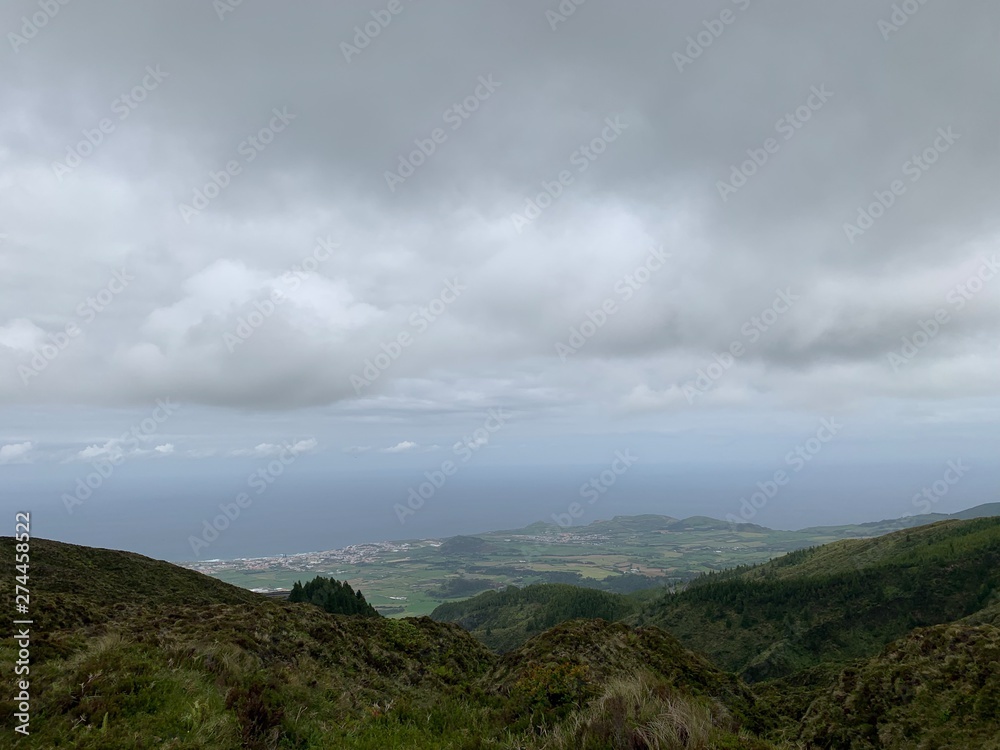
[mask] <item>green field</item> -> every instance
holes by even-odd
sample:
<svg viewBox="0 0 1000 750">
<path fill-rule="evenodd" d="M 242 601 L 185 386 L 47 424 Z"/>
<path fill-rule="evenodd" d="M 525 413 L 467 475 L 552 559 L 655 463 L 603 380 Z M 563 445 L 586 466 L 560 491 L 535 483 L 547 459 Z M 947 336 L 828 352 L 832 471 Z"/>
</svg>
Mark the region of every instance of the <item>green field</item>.
<svg viewBox="0 0 1000 750">
<path fill-rule="evenodd" d="M 187 565 L 222 580 L 245 588 L 279 590 L 320 575 L 347 581 L 384 614 L 395 617 L 426 615 L 441 603 L 467 598 L 484 590 L 541 583 L 568 583 L 619 592 L 683 584 L 699 574 L 763 562 L 794 550 L 848 538 L 871 537 L 948 518 L 940 513 L 868 524 L 781 531 L 750 524 L 736 525 L 705 518 L 679 520 L 664 516 L 620 517 L 570 529 L 540 522 L 522 529 L 435 540 L 429 539 L 358 545 L 339 550 L 252 560 L 217 561 Z"/>
</svg>

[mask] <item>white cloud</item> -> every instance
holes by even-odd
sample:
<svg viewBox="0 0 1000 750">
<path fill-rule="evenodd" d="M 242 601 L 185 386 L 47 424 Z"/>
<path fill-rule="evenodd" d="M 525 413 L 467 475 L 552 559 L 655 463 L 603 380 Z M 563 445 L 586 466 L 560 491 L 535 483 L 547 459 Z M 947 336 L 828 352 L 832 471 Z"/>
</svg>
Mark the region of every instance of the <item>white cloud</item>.
<svg viewBox="0 0 1000 750">
<path fill-rule="evenodd" d="M 44 341 L 45 332 L 29 320 L 22 318 L 15 318 L 6 325 L 0 327 L 0 346 L 5 346 L 16 351 L 29 352 L 33 350 Z"/>
<path fill-rule="evenodd" d="M 93 444 L 79 451 L 73 458 L 78 460 L 87 461 L 108 456 L 120 456 L 124 454 L 121 446 L 123 442 L 119 439 L 112 439 L 101 445 Z"/>
<path fill-rule="evenodd" d="M 419 447 L 417 443 L 410 441 L 403 441 L 393 446 L 381 449 L 380 452 L 387 453 L 402 453 L 411 451 Z"/>
<path fill-rule="evenodd" d="M 289 444 L 261 443 L 251 449 L 238 449 L 231 451 L 229 455 L 235 457 L 253 456 L 254 457 L 269 457 L 276 456 L 286 451 L 296 454 L 312 451 L 318 446 L 318 442 L 314 437 Z"/>
<path fill-rule="evenodd" d="M 30 460 L 27 457 L 33 447 L 33 443 L 29 441 L 24 442 L 0 446 L 0 465 L 11 463 L 26 463 Z"/>
<path fill-rule="evenodd" d="M 316 449 L 318 442 L 314 437 L 309 439 L 301 440 L 291 446 L 291 452 L 298 453 L 310 452 Z"/>
</svg>

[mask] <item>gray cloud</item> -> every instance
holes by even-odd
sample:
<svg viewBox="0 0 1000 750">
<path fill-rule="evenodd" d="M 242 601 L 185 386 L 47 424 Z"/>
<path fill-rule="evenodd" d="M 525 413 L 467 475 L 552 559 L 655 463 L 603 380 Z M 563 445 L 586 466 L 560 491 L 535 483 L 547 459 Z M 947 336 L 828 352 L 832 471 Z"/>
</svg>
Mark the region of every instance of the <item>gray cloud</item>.
<svg viewBox="0 0 1000 750">
<path fill-rule="evenodd" d="M 887 39 L 877 24 L 892 14 L 892 3 L 715 3 L 710 6 L 586 3 L 553 30 L 545 13 L 557 3 L 402 3 L 402 11 L 348 63 L 341 48 L 385 3 L 285 6 L 247 0 L 220 19 L 206 2 L 67 4 L 27 43 L 0 53 L 0 192 L 0 401 L 9 404 L 135 405 L 163 396 L 233 410 L 339 404 L 364 411 L 476 409 L 500 401 L 542 415 L 586 407 L 616 414 L 691 408 L 681 389 L 736 340 L 747 351 L 698 403 L 731 410 L 768 402 L 806 409 L 896 398 L 935 400 L 997 395 L 999 281 L 989 281 L 961 307 L 947 296 L 996 254 L 996 44 L 998 11 L 981 4 L 958 7 L 927 4 Z M 940 308 L 950 314 L 932 340 L 901 368 L 888 359 Z M 906 188 L 853 244 L 843 229 L 897 180 Z M 742 329 L 771 304 L 778 289 L 791 289 L 800 299 L 752 342 Z M 616 309 L 565 362 L 555 350 L 610 298 Z M 726 8 L 735 19 L 681 72 L 675 59 Z M 655 244 L 671 257 L 628 297 L 615 285 L 643 263 Z M 512 220 L 563 173 L 573 178 L 519 233 Z M 59 163 L 109 119 L 94 151 L 60 179 Z M 960 137 L 924 171 L 912 162 L 948 127 Z M 421 143 L 434 149 L 393 191 L 385 180 Z M 19 1 L 0 11 L 0 27 L 17 33 L 38 5 Z M 767 160 L 723 201 L 718 184 L 762 152 Z M 325 236 L 339 245 L 305 277 L 295 274 Z M 135 279 L 101 305 L 100 294 L 123 267 Z M 440 300 L 450 278 L 468 287 L 451 302 Z M 177 206 L 195 204 L 199 188 L 207 205 L 185 220 Z M 612 142 L 605 135 L 609 117 L 625 125 Z M 143 87 L 133 110 L 120 102 Z M 481 76 L 498 84 L 485 97 Z"/>
</svg>

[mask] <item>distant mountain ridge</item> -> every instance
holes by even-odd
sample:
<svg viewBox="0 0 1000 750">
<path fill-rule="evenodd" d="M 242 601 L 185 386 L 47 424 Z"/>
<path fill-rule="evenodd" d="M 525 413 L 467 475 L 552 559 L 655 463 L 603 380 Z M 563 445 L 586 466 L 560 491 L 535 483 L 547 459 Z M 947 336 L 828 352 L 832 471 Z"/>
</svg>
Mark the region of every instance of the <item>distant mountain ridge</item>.
<svg viewBox="0 0 1000 750">
<path fill-rule="evenodd" d="M 732 528 L 734 524 L 707 516 L 693 516 L 681 519 L 666 515 L 652 514 L 618 515 L 608 519 L 597 519 L 586 524 L 566 526 L 544 521 L 539 521 L 522 528 L 478 533 L 472 536 L 484 535 L 558 533 L 589 531 L 600 532 L 609 528 L 622 529 L 634 529 L 638 531 L 701 529 L 708 528 L 719 529 Z M 944 520 L 954 519 L 965 520 L 1000 515 L 1000 502 L 982 504 L 951 514 L 931 513 L 856 523 L 806 527 L 796 530 L 802 532 L 821 532 L 852 528 L 864 529 L 891 528 L 906 528 L 926 525 Z M 748 522 L 734 525 L 769 531 L 776 531 L 769 527 Z"/>
<path fill-rule="evenodd" d="M 947 517 L 965 520 L 990 516 L 1000 516 L 1000 502 L 984 504 L 968 509 L 951 514 Z"/>
</svg>

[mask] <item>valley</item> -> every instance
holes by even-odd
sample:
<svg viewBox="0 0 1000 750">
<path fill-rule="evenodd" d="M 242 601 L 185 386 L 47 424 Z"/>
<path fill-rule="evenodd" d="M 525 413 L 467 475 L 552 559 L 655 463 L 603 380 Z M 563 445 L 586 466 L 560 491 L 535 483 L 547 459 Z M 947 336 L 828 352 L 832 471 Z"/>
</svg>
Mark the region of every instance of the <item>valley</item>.
<svg viewBox="0 0 1000 750">
<path fill-rule="evenodd" d="M 439 606 L 432 617 L 382 618 L 340 583 L 305 588 L 339 594 L 328 600 L 281 601 L 169 563 L 126 552 L 32 539 L 32 735 L 13 738 L 13 748 L 263 750 L 270 748 L 608 750 L 612 748 L 746 750 L 909 750 L 916 748 L 1000 750 L 1000 685 L 995 667 L 1000 656 L 1000 516 L 951 518 L 794 551 L 763 564 L 714 572 L 676 590 L 652 589 L 625 594 L 550 582 L 491 591 Z M 480 537 L 455 537 L 427 546 L 456 561 L 489 552 Z M 0 668 L 10 675 L 19 653 L 8 624 L 0 626 Z M 631 534 L 652 521 L 621 518 L 605 523 Z M 11 732 L 16 703 L 1 695 L 3 732 Z M 13 567 L 14 545 L 8 537 L 0 547 L 0 566 Z M 378 547 L 353 554 L 400 554 Z M 11 597 L 13 586 L 3 578 L 0 593 Z M 469 593 L 453 583 L 447 593 Z"/>
<path fill-rule="evenodd" d="M 565 583 L 622 593 L 653 588 L 673 587 L 706 573 L 765 562 L 792 551 L 844 539 L 874 537 L 900 529 L 947 519 L 1000 514 L 1000 504 L 988 504 L 954 515 L 932 514 L 867 523 L 786 531 L 750 524 L 735 525 L 706 517 L 679 519 L 659 515 L 623 516 L 568 528 L 542 522 L 519 529 L 437 539 L 424 539 L 358 544 L 339 549 L 262 558 L 185 563 L 187 567 L 239 586 L 260 591 L 288 590 L 295 582 L 321 575 L 348 581 L 352 587 L 361 589 L 370 603 L 387 616 L 416 616 L 430 614 L 438 605 L 490 590 L 541 583 Z"/>
</svg>

